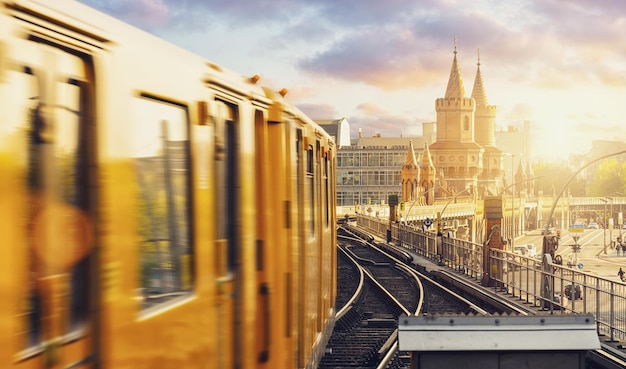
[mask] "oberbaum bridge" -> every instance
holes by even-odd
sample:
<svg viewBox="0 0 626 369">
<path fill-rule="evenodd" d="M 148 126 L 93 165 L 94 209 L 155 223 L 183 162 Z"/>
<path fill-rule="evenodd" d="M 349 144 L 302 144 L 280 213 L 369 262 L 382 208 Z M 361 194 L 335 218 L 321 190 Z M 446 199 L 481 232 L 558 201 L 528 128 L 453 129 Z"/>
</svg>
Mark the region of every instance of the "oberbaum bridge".
<svg viewBox="0 0 626 369">
<path fill-rule="evenodd" d="M 592 222 L 621 228 L 623 223 L 621 211 L 626 202 L 625 195 L 600 197 L 574 197 L 568 194 L 567 187 L 577 174 L 590 165 L 608 157 L 626 153 L 625 151 L 594 159 L 578 170 L 559 192 L 548 194 L 538 191 L 536 195 L 526 192 L 520 181 L 503 188 L 498 195 L 479 194 L 473 186 L 456 193 L 448 193 L 435 199 L 436 188 L 424 189 L 413 201 L 407 201 L 405 184 L 403 179 L 403 198 L 391 195 L 387 205 L 355 205 L 357 226 L 412 252 L 465 275 L 483 286 L 491 288 L 497 293 L 504 293 L 542 311 L 580 314 L 594 317 L 597 334 L 608 342 L 624 342 L 626 338 L 626 284 L 564 265 L 556 253 L 561 237 L 561 229 L 571 235 L 583 226 L 576 223 L 579 218 Z M 543 236 L 543 250 L 537 250 L 537 257 L 515 253 L 512 244 L 515 238 L 531 232 Z M 532 177 L 521 182 L 530 182 L 538 177 Z"/>
</svg>

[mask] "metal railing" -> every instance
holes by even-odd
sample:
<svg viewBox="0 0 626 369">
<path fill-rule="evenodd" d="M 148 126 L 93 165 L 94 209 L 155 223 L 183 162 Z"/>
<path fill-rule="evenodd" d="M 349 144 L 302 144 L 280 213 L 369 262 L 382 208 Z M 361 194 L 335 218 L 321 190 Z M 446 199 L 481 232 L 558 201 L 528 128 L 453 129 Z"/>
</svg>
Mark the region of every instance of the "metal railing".
<svg viewBox="0 0 626 369">
<path fill-rule="evenodd" d="M 624 341 L 626 337 L 626 283 L 618 282 L 549 262 L 545 266 L 542 260 L 502 250 L 491 249 L 489 254 L 490 276 L 495 292 L 507 294 L 523 302 L 549 312 L 565 314 L 572 313 L 593 315 L 596 321 L 598 334 L 606 336 L 608 341 Z M 399 223 L 392 223 L 390 233 L 392 240 L 403 247 L 417 254 L 453 269 L 478 281 L 483 278 L 483 245 L 471 242 L 444 236 L 438 241 L 435 233 Z M 383 238 L 387 236 L 390 224 L 380 219 L 358 215 L 357 225 Z"/>
</svg>

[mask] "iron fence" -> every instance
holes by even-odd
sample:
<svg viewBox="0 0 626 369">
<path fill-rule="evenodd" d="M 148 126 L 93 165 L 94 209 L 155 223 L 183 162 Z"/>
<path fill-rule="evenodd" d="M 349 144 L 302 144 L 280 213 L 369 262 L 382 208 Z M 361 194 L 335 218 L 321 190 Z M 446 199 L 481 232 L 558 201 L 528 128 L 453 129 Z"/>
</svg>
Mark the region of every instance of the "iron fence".
<svg viewBox="0 0 626 369">
<path fill-rule="evenodd" d="M 598 334 L 606 336 L 608 341 L 624 341 L 626 337 L 626 284 L 604 278 L 572 268 L 552 263 L 548 257 L 545 261 L 538 257 L 530 257 L 507 251 L 491 249 L 488 256 L 490 286 L 497 293 L 502 293 L 517 298 L 523 303 L 551 313 L 570 314 L 592 314 L 595 318 Z M 437 237 L 435 232 L 399 223 L 391 223 L 387 220 L 358 215 L 356 220 L 359 226 L 383 238 L 390 237 L 395 243 L 417 254 L 462 273 L 478 281 L 482 280 L 484 271 L 483 254 L 483 245 L 446 236 Z"/>
</svg>

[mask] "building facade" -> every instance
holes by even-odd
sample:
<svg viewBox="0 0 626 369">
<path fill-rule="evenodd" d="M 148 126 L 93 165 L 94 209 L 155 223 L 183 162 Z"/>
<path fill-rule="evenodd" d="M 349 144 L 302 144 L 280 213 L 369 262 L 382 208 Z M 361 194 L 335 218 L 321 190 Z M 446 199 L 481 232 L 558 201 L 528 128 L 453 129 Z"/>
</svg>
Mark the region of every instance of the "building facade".
<svg viewBox="0 0 626 369">
<path fill-rule="evenodd" d="M 404 164 L 409 139 L 398 138 L 393 145 L 382 145 L 360 144 L 358 140 L 352 145 L 339 148 L 337 152 L 337 169 L 336 176 L 337 206 L 349 206 L 370 204 L 375 205 L 386 205 L 390 194 L 401 196 L 401 185 L 402 179 L 400 170 Z"/>
</svg>

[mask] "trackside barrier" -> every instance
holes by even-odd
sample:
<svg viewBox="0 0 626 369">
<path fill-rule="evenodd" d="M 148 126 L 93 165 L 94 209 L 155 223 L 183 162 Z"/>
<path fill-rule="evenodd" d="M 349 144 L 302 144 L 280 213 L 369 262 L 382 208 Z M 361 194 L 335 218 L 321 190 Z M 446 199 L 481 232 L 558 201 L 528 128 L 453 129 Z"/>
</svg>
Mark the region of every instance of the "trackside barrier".
<svg viewBox="0 0 626 369">
<path fill-rule="evenodd" d="M 494 289 L 496 293 L 503 293 L 519 298 L 522 302 L 553 313 L 565 314 L 572 313 L 594 315 L 598 334 L 613 342 L 626 340 L 626 283 L 614 281 L 561 265 L 552 264 L 547 268 L 543 268 L 543 260 L 525 256 L 502 250 L 490 250 L 489 256 L 492 268 L 491 277 L 495 282 Z M 393 242 L 419 255 L 437 262 L 480 282 L 483 272 L 483 245 L 443 235 L 440 250 L 437 250 L 437 238 L 435 232 L 423 230 L 419 228 L 399 223 L 391 223 L 391 237 Z M 358 226 L 384 239 L 390 226 L 388 221 L 358 214 L 357 219 Z M 547 292 L 542 290 L 542 286 L 552 286 L 553 295 L 551 301 Z"/>
</svg>

